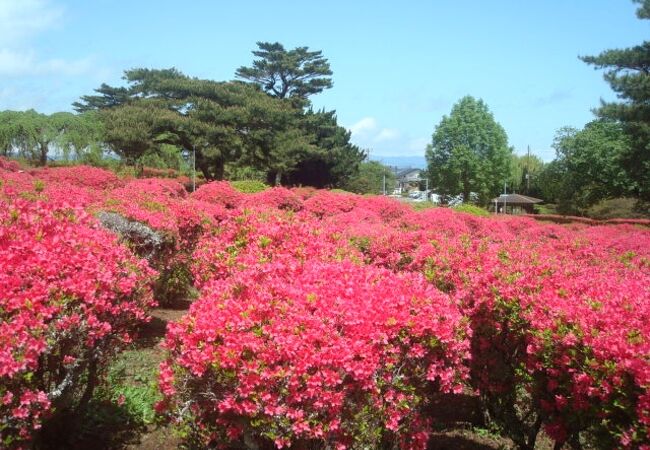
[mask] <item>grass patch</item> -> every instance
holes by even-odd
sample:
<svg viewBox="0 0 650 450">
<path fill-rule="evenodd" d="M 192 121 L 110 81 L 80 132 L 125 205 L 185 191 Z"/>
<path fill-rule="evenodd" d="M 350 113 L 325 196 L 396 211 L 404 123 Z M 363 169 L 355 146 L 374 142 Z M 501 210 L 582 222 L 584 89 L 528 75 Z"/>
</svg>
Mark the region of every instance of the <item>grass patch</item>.
<svg viewBox="0 0 650 450">
<path fill-rule="evenodd" d="M 161 352 L 156 349 L 140 349 L 132 348 L 119 354 L 108 369 L 103 383 L 98 387 L 83 419 L 78 435 L 80 442 L 73 446 L 79 448 L 92 444 L 92 448 L 115 448 L 138 439 L 139 435 L 145 431 L 148 425 L 154 424 L 157 418 L 154 406 L 162 398 L 157 385 L 158 366 L 162 358 Z"/>
<path fill-rule="evenodd" d="M 491 215 L 487 210 L 478 206 L 470 204 L 463 204 L 453 207 L 454 211 L 466 213 L 482 217 L 486 217 Z"/>
<path fill-rule="evenodd" d="M 438 206 L 434 203 L 429 201 L 424 201 L 426 202 L 411 202 L 409 203 L 413 208 L 416 211 L 420 211 L 429 209 L 437 207 Z"/>
<path fill-rule="evenodd" d="M 233 188 L 238 191 L 244 193 L 254 193 L 261 192 L 266 190 L 270 187 L 264 183 L 260 181 L 252 180 L 240 180 L 238 181 L 231 181 L 230 183 Z"/>
</svg>

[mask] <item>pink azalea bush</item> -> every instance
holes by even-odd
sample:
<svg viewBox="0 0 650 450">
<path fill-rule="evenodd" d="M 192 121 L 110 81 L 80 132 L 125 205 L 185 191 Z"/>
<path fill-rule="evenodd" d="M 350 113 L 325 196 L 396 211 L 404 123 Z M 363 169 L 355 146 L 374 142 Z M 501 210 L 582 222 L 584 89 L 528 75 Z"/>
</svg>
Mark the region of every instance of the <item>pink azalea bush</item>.
<svg viewBox="0 0 650 450">
<path fill-rule="evenodd" d="M 345 262 L 335 263 L 305 262 L 304 265 L 281 261 L 252 266 L 226 278 L 213 280 L 203 290 L 202 298 L 192 305 L 189 315 L 170 327 L 165 341 L 170 355 L 161 367 L 161 389 L 167 397 L 167 407 L 180 412 L 180 418 L 191 424 L 206 445 L 242 442 L 246 439 L 274 442 L 277 447 L 320 441 L 342 449 L 360 445 L 377 448 L 381 442 L 392 441 L 404 448 L 425 448 L 430 429 L 422 410 L 427 405 L 431 392 L 459 392 L 466 374 L 464 361 L 467 357 L 466 326 L 459 311 L 446 297 L 415 274 L 398 275 L 382 269 Z"/>
<path fill-rule="evenodd" d="M 190 195 L 194 199 L 210 203 L 218 204 L 230 209 L 238 207 L 244 199 L 244 194 L 234 189 L 228 182 L 219 181 L 207 183 L 201 186 L 194 192 Z"/>
<path fill-rule="evenodd" d="M 153 304 L 149 285 L 153 274 L 143 261 L 136 258 L 125 248 L 117 244 L 115 236 L 99 228 L 96 221 L 79 209 L 50 202 L 25 200 L 7 191 L 0 196 L 0 360 L 0 447 L 5 448 L 18 447 L 29 439 L 49 414 L 75 406 L 96 381 L 100 369 L 114 352 L 131 339 L 131 334 L 137 325 L 147 320 L 147 311 Z"/>
<path fill-rule="evenodd" d="M 180 287 L 193 284 L 200 294 L 187 316 L 169 328 L 160 382 L 165 398 L 160 408 L 184 425 L 200 446 L 225 444 L 287 447 L 373 448 L 383 445 L 423 449 L 432 426 L 425 411 L 435 393 L 464 391 L 479 395 L 485 415 L 521 448 L 533 448 L 541 429 L 559 446 L 585 444 L 602 448 L 650 448 L 650 232 L 643 221 L 543 223 L 530 218 L 481 218 L 438 207 L 420 212 L 390 199 L 308 189 L 273 188 L 256 194 L 242 194 L 225 182 L 209 182 L 190 194 L 174 179 L 116 180 L 112 174 L 77 168 L 37 170 L 27 174 L 2 161 L 0 173 L 3 188 L 0 243 L 0 260 L 9 268 L 0 277 L 3 283 L 2 325 L 15 327 L 0 336 L 7 348 L 0 368 L 13 367 L 0 377 L 0 429 L 6 446 L 29 436 L 60 401 L 55 377 L 39 378 L 46 368 L 56 367 L 60 376 L 88 368 L 95 354 L 88 349 L 126 339 L 122 302 L 137 322 L 147 300 L 144 285 L 152 273 L 80 209 L 92 214 L 115 213 L 164 235 L 167 249 L 149 263 L 160 272 L 157 284 L 186 295 Z M 73 330 L 74 343 L 59 336 Z M 111 304 L 111 318 L 102 315 Z"/>
<path fill-rule="evenodd" d="M 66 167 L 34 169 L 29 172 L 35 177 L 46 182 L 87 187 L 95 189 L 109 189 L 119 186 L 122 182 L 113 172 L 103 169 L 83 165 Z"/>
</svg>

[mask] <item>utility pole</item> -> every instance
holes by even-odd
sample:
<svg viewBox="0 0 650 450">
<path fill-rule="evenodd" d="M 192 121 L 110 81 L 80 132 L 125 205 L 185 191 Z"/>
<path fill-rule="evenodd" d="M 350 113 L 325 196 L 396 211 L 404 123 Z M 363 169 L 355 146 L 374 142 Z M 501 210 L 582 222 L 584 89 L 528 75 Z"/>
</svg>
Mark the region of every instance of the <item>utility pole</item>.
<svg viewBox="0 0 650 450">
<path fill-rule="evenodd" d="M 195 192 L 196 188 L 196 158 L 195 145 L 193 145 L 193 163 L 192 182 L 192 192 Z"/>
<path fill-rule="evenodd" d="M 507 181 L 504 181 L 504 192 L 503 213 L 506 214 L 507 214 Z"/>
<path fill-rule="evenodd" d="M 385 170 L 384 168 L 383 175 L 383 194 L 385 197 L 386 193 L 386 175 Z"/>
<path fill-rule="evenodd" d="M 529 195 L 530 187 L 530 145 L 528 145 L 527 159 L 526 176 L 526 195 Z"/>
</svg>

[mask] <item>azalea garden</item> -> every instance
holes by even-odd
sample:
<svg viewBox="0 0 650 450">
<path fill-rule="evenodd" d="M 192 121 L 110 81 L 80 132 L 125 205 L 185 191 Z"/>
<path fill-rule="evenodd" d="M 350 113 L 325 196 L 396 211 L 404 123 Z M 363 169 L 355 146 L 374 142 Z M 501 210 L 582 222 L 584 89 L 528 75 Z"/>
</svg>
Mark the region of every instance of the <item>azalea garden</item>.
<svg viewBox="0 0 650 450">
<path fill-rule="evenodd" d="M 137 336 L 155 308 L 190 298 L 190 308 L 167 326 L 158 373 L 157 419 L 176 429 L 187 448 L 425 449 L 437 425 L 434 411 L 440 398 L 476 397 L 486 422 L 516 447 L 533 449 L 542 440 L 551 448 L 650 448 L 650 230 L 648 222 L 554 224 L 523 217 L 480 217 L 440 207 L 420 211 L 389 198 L 307 188 L 269 188 L 256 192 L 241 192 L 227 182 L 210 182 L 189 193 L 182 178 L 120 178 L 111 171 L 84 166 L 22 170 L 14 161 L 0 160 L 0 440 L 2 448 L 28 448 L 38 444 L 44 429 L 87 407 L 97 387 L 106 382 L 106 368 Z"/>
</svg>

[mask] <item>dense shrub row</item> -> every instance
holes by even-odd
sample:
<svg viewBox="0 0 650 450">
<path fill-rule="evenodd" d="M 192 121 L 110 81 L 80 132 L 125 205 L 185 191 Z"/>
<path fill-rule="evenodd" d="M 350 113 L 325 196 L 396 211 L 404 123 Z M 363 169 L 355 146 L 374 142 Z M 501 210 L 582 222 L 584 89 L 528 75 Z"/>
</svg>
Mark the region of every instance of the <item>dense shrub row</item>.
<svg viewBox="0 0 650 450">
<path fill-rule="evenodd" d="M 257 203 L 258 212 L 237 214 L 212 235 L 204 236 L 195 253 L 195 271 L 205 287 L 202 303 L 214 305 L 214 291 L 209 280 L 235 284 L 237 290 L 251 288 L 238 277 L 270 272 L 277 266 L 292 280 L 301 279 L 285 266 L 311 269 L 312 263 L 346 261 L 387 268 L 399 273 L 419 273 L 446 295 L 447 307 L 458 307 L 471 329 L 466 335 L 472 354 L 463 363 L 471 375 L 467 386 L 477 391 L 483 400 L 486 415 L 522 448 L 532 448 L 539 430 L 543 428 L 559 444 L 591 440 L 592 445 L 638 447 L 649 441 L 648 373 L 650 276 L 650 233 L 637 228 L 623 226 L 543 225 L 529 219 L 509 218 L 496 220 L 463 215 L 440 209 L 417 213 L 390 201 L 323 192 L 310 195 L 288 213 L 279 212 L 273 199 Z M 183 385 L 187 385 L 187 368 L 171 359 L 167 368 L 180 373 Z M 271 290 L 264 280 L 256 278 L 255 285 L 265 293 Z M 308 298 L 309 290 L 296 287 L 298 298 Z M 196 338 L 193 328 L 185 330 L 187 339 Z M 332 284 L 338 277 L 323 275 Z M 177 345 L 180 329 L 171 341 Z M 224 301 L 238 296 L 223 294 Z M 172 355 L 183 347 L 172 347 Z"/>
<path fill-rule="evenodd" d="M 161 386 L 166 400 L 159 406 L 183 425 L 199 445 L 233 443 L 246 446 L 369 448 L 385 447 L 424 448 L 432 427 L 426 409 L 435 392 L 475 392 L 480 396 L 486 417 L 522 448 L 533 448 L 538 432 L 543 429 L 558 445 L 643 448 L 650 442 L 650 230 L 630 225 L 544 224 L 528 218 L 478 217 L 439 207 L 419 212 L 390 199 L 303 189 L 271 188 L 251 195 L 239 192 L 226 183 L 208 183 L 189 196 L 174 180 L 134 180 L 97 188 L 98 175 L 77 180 L 65 198 L 63 177 L 3 171 L 4 188 L 22 193 L 14 201 L 47 205 L 65 200 L 94 214 L 107 211 L 149 228 L 171 242 L 161 254 L 149 262 L 163 274 L 182 272 L 184 286 L 193 282 L 201 294 L 186 317 L 169 329 L 166 344 L 168 356 L 161 368 Z M 174 284 L 162 275 L 158 279 L 166 286 Z"/>
<path fill-rule="evenodd" d="M 97 222 L 81 210 L 60 203 L 21 198 L 8 186 L 0 194 L 0 446 L 4 448 L 19 447 L 31 438 L 44 419 L 53 413 L 73 410 L 88 401 L 101 369 L 107 361 L 124 343 L 128 342 L 135 327 L 146 320 L 146 312 L 153 304 L 149 286 L 153 273 L 146 264 L 117 243 L 115 236 L 99 228 Z"/>
</svg>

